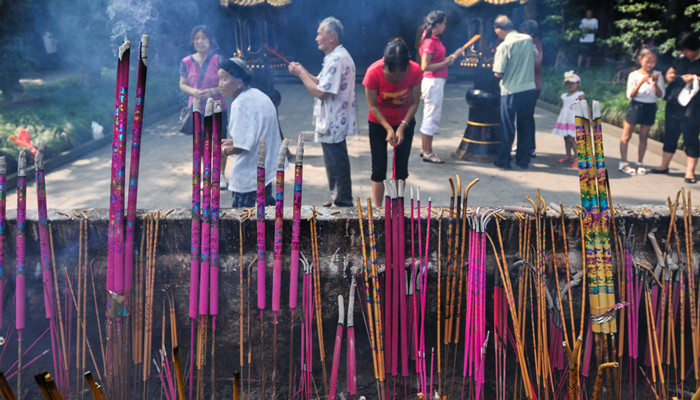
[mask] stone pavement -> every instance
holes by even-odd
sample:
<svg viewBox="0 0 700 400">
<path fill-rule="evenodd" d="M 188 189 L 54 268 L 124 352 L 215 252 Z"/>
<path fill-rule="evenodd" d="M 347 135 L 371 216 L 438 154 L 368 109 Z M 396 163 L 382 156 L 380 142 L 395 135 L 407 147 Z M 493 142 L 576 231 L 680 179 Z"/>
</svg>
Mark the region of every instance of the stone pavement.
<svg viewBox="0 0 700 400">
<path fill-rule="evenodd" d="M 420 135 L 417 127 L 410 160 L 408 186 L 420 187 L 423 203 L 430 197 L 436 207 L 448 205 L 450 192 L 448 177 L 459 174 L 464 187 L 475 178 L 481 180 L 469 192 L 469 205 L 490 207 L 529 204 L 525 196 L 535 198 L 537 188 L 544 200 L 553 205 L 580 206 L 578 171 L 556 162 L 564 153 L 563 139 L 550 133 L 557 116 L 556 110 L 545 105 L 536 107 L 537 155 L 527 171 L 504 171 L 490 164 L 461 161 L 454 156 L 464 134 L 469 111 L 465 99 L 466 90 L 471 86 L 469 82 L 449 81 L 446 88 L 441 129 L 434 139 L 434 150 L 448 162 L 442 165 L 423 162 L 420 158 Z M 177 114 L 158 121 L 149 121 L 147 114 L 142 145 L 138 209 L 189 208 L 191 203 L 191 137 L 177 133 Z M 46 178 L 47 184 L 48 206 L 55 209 L 109 208 L 110 162 L 110 146 L 107 145 L 48 174 Z M 683 181 L 684 154 L 679 152 L 672 163 L 670 175 L 650 175 L 629 177 L 618 171 L 620 129 L 604 123 L 603 127 L 606 162 L 610 169 L 612 197 L 615 205 L 635 206 L 644 205 L 665 205 L 668 196 L 674 197 L 683 185 L 692 190 L 694 199 L 700 198 L 700 184 L 688 185 Z M 295 149 L 298 134 L 305 133 L 303 204 L 318 206 L 329 199 L 326 177 L 320 145 L 313 143 L 312 108 L 313 99 L 300 83 L 283 83 L 276 86 L 283 96 L 279 112 L 282 130 Z M 366 122 L 368 110 L 363 87 L 357 84 L 358 135 L 347 139 L 351 164 L 354 196 L 360 196 L 364 205 L 371 194 L 370 177 L 370 156 Z M 661 144 L 650 140 L 644 163 L 650 168 L 659 165 L 661 157 Z M 286 173 L 285 205 L 292 206 L 293 168 Z M 629 149 L 630 159 L 636 160 L 638 138 L 635 134 Z M 33 183 L 28 193 L 28 208 L 37 208 Z M 230 193 L 222 191 L 221 205 L 226 208 L 230 203 Z M 8 194 L 8 209 L 16 208 L 16 194 Z M 587 93 L 587 98 L 595 100 L 595 93 Z M 416 119 L 421 123 L 422 105 Z"/>
</svg>

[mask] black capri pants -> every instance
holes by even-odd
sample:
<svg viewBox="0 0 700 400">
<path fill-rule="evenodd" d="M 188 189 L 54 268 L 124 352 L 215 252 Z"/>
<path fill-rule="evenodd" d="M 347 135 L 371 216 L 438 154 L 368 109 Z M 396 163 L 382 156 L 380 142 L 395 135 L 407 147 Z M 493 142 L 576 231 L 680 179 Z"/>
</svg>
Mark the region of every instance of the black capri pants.
<svg viewBox="0 0 700 400">
<path fill-rule="evenodd" d="M 383 182 L 387 177 L 387 149 L 388 143 L 386 139 L 387 132 L 382 125 L 368 121 L 369 125 L 369 133 L 371 156 L 371 165 L 372 169 L 371 180 L 374 182 Z M 404 132 L 404 141 L 395 148 L 396 154 L 396 179 L 405 180 L 408 176 L 408 164 L 416 122 L 413 118 Z M 399 125 L 392 127 L 396 131 Z"/>
</svg>

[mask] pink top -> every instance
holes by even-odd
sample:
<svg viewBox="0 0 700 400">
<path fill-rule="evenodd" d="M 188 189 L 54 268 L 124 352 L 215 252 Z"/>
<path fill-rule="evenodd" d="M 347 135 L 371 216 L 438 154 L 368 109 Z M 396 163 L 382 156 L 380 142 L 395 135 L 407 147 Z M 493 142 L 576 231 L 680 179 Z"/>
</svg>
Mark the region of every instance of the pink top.
<svg viewBox="0 0 700 400">
<path fill-rule="evenodd" d="M 401 82 L 395 84 L 391 83 L 384 76 L 383 71 L 383 58 L 370 65 L 363 80 L 363 85 L 368 88 L 377 91 L 377 102 L 379 108 L 389 124 L 393 126 L 398 126 L 405 117 L 411 102 L 411 88 L 420 85 L 422 80 L 422 71 L 419 65 L 413 61 L 410 61 L 406 74 Z M 368 120 L 375 123 L 380 123 L 369 111 Z"/>
<path fill-rule="evenodd" d="M 445 61 L 446 49 L 437 36 L 433 35 L 429 38 L 426 38 L 419 47 L 419 53 L 422 59 L 423 54 L 432 54 L 431 64 Z M 423 77 L 428 78 L 447 78 L 448 74 L 448 68 L 447 65 L 435 71 L 423 71 Z"/>
<path fill-rule="evenodd" d="M 180 76 L 184 77 L 188 80 L 188 85 L 194 88 L 205 89 L 210 89 L 218 87 L 219 82 L 218 73 L 219 65 L 222 60 L 221 56 L 217 54 L 210 54 L 203 64 L 206 64 L 203 81 L 201 77 L 202 69 L 202 65 L 198 64 L 191 55 L 186 57 L 181 60 L 180 69 Z M 223 97 L 219 93 L 212 98 L 222 101 L 222 109 L 226 110 L 227 107 Z M 200 99 L 200 110 L 205 111 L 206 99 Z M 189 95 L 188 107 L 192 107 L 194 97 Z M 200 88 L 199 84 L 200 79 L 202 83 Z"/>
</svg>

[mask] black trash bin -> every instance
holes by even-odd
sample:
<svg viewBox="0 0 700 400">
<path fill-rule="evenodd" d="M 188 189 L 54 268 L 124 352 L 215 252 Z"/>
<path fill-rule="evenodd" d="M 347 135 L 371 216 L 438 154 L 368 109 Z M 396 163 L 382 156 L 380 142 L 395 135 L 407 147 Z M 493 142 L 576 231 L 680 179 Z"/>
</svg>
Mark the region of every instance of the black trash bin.
<svg viewBox="0 0 700 400">
<path fill-rule="evenodd" d="M 464 134 L 457 151 L 457 155 L 461 160 L 489 163 L 493 162 L 497 153 L 500 144 L 499 131 L 499 123 L 500 95 L 492 92 L 479 89 L 469 89 L 466 95 L 466 99 L 469 106 L 469 116 Z"/>
</svg>

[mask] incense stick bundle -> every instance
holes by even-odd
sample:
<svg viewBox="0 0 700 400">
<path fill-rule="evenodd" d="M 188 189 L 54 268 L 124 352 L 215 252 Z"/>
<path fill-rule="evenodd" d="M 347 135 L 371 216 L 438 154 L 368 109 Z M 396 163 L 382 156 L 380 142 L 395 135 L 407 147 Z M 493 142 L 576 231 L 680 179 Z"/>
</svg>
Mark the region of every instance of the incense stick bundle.
<svg viewBox="0 0 700 400">
<path fill-rule="evenodd" d="M 206 107 L 204 117 L 204 122 L 203 143 L 204 141 L 202 184 L 202 211 L 200 267 L 199 290 L 199 306 L 198 308 L 200 317 L 208 315 L 209 311 L 209 299 L 211 248 L 211 229 L 212 221 L 211 217 L 212 167 L 212 146 L 213 118 L 214 98 L 209 98 L 206 103 Z"/>
<path fill-rule="evenodd" d="M 283 228 L 284 194 L 284 172 L 288 149 L 288 140 L 285 137 L 279 150 L 276 177 L 276 197 L 275 220 L 273 250 L 274 254 L 273 265 L 273 280 L 272 309 L 274 313 L 273 357 L 273 378 L 272 382 L 273 386 L 273 396 L 276 396 L 277 366 L 277 318 L 280 307 L 282 272 L 282 250 Z"/>
<path fill-rule="evenodd" d="M 201 234 L 201 192 L 200 188 L 201 176 L 201 164 L 202 156 L 201 152 L 202 144 L 202 122 L 199 101 L 195 101 L 193 104 L 192 120 L 193 118 L 193 147 L 192 170 L 192 197 L 191 220 L 191 247 L 190 270 L 189 316 L 191 323 L 191 331 L 190 362 L 195 359 L 195 324 L 198 313 L 199 289 Z M 194 368 L 190 367 L 189 383 L 190 382 L 189 398 L 192 399 L 193 383 L 193 374 Z"/>
<path fill-rule="evenodd" d="M 136 227 L 136 213 L 139 173 L 140 161 L 141 141 L 147 72 L 147 58 L 149 42 L 149 35 L 142 35 L 140 46 L 138 66 L 138 72 L 132 133 L 132 138 L 127 207 L 126 222 L 124 282 L 127 302 L 130 297 L 133 279 L 134 243 L 134 239 Z"/>
<path fill-rule="evenodd" d="M 265 374 L 264 339 L 263 311 L 265 308 L 265 292 L 266 288 L 265 283 L 266 268 L 265 251 L 265 164 L 266 144 L 264 139 L 260 137 L 259 142 L 257 172 L 257 191 L 256 196 L 257 216 L 257 304 L 260 311 L 261 345 L 261 361 L 263 372 L 261 379 L 261 400 L 265 393 L 265 384 L 266 378 Z"/>
<path fill-rule="evenodd" d="M 17 190 L 17 219 L 16 242 L 16 281 L 15 298 L 16 311 L 15 328 L 17 329 L 18 341 L 18 364 L 17 387 L 18 398 L 21 398 L 22 356 L 22 331 L 25 326 L 25 303 L 26 299 L 25 288 L 25 254 L 26 232 L 26 154 L 24 150 L 21 150 L 18 157 Z"/>
<path fill-rule="evenodd" d="M 384 332 L 381 315 L 381 290 L 379 281 L 375 231 L 371 199 L 367 199 L 369 241 L 371 266 L 371 276 L 373 284 L 373 295 L 374 309 L 375 325 L 376 343 L 378 352 L 377 356 L 380 386 L 380 399 L 386 398 L 384 383 L 385 379 L 385 360 L 384 349 L 385 345 L 384 338 Z"/>
<path fill-rule="evenodd" d="M 216 331 L 216 317 L 218 313 L 219 281 L 218 283 L 219 267 L 219 235 L 220 201 L 221 151 L 221 145 L 223 128 L 222 113 L 222 104 L 220 100 L 214 101 L 212 121 L 212 159 L 211 180 L 210 193 L 211 191 L 210 214 L 211 223 L 210 230 L 210 258 L 209 289 L 209 314 L 212 315 L 212 331 Z"/>
<path fill-rule="evenodd" d="M 292 230 L 290 268 L 289 303 L 289 307 L 291 311 L 290 326 L 290 348 L 289 383 L 288 398 L 292 397 L 293 388 L 292 381 L 292 370 L 294 355 L 294 316 L 297 305 L 298 293 L 299 269 L 299 253 L 301 214 L 302 187 L 303 175 L 303 155 L 304 147 L 303 134 L 299 134 L 298 139 L 296 153 L 294 184 Z"/>
<path fill-rule="evenodd" d="M 119 48 L 119 59 L 117 71 L 117 88 L 115 96 L 115 119 L 113 128 L 111 182 L 109 233 L 107 283 L 107 290 L 112 291 L 121 296 L 124 288 L 124 199 L 126 148 L 128 88 L 129 76 L 130 42 L 125 40 Z M 122 312 L 114 307 L 108 307 L 110 315 L 115 317 L 117 312 Z"/>
<path fill-rule="evenodd" d="M 5 267 L 5 243 L 6 221 L 6 212 L 7 166 L 5 156 L 0 156 L 0 299 L 4 299 Z M 0 328 L 2 327 L 2 323 L 4 316 L 4 301 L 0 301 Z"/>
</svg>

